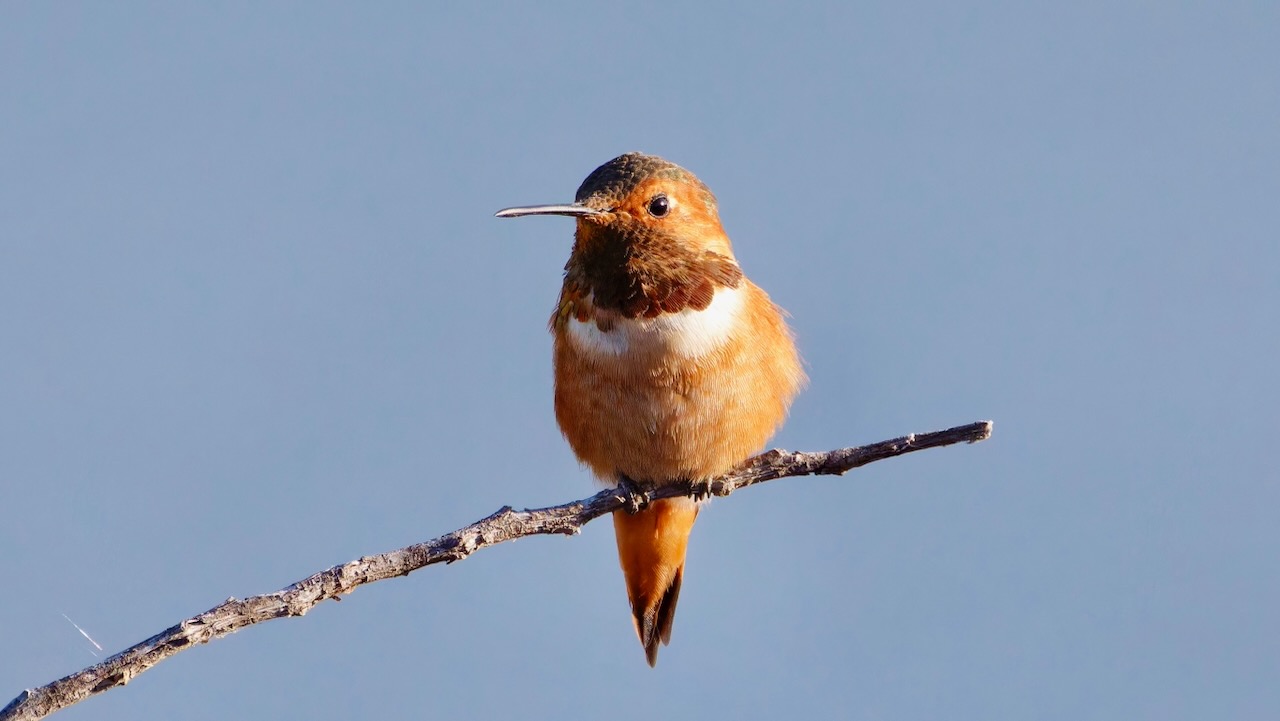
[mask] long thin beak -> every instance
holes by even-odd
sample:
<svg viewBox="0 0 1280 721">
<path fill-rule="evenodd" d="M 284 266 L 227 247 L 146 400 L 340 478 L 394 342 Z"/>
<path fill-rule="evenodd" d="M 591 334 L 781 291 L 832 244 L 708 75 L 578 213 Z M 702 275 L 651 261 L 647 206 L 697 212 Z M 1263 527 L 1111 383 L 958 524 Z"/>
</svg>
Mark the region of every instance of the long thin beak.
<svg viewBox="0 0 1280 721">
<path fill-rule="evenodd" d="M 599 214 L 604 211 L 577 204 L 564 204 L 560 205 L 546 205 L 506 208 L 497 212 L 494 217 L 505 218 L 518 217 L 534 215 L 556 215 L 580 217 L 585 217 Z"/>
</svg>

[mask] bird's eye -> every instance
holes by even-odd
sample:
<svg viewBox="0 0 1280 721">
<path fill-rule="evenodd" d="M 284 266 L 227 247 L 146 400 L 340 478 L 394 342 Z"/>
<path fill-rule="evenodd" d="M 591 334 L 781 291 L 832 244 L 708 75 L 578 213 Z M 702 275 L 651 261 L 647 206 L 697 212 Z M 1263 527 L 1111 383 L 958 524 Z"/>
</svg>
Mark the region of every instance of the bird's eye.
<svg viewBox="0 0 1280 721">
<path fill-rule="evenodd" d="M 670 210 L 670 204 L 667 196 L 660 194 L 654 197 L 648 202 L 647 209 L 652 216 L 660 218 L 666 216 Z"/>
</svg>

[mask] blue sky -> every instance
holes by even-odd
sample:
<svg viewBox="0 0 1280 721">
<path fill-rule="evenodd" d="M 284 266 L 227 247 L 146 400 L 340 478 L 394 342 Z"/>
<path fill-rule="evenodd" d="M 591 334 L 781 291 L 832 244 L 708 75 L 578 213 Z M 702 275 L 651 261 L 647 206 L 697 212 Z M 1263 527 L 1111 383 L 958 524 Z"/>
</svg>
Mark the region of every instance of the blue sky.
<svg viewBox="0 0 1280 721">
<path fill-rule="evenodd" d="M 664 718 L 1261 718 L 1280 711 L 1280 580 L 1276 560 L 1280 487 L 1273 465 L 1280 349 L 1280 87 L 1279 12 L 1269 3 L 675 5 L 179 4 L 20 3 L 0 10 L 0 536 L 0 694 L 6 698 L 95 662 L 65 613 L 112 653 L 229 597 L 269 592 L 332 564 L 437 536 L 507 505 L 540 506 L 588 495 L 593 483 L 560 438 L 551 411 L 549 316 L 570 242 L 567 219 L 493 220 L 501 206 L 566 201 L 593 167 L 629 149 L 659 154 L 694 170 L 714 191 L 743 269 L 789 311 L 812 380 L 773 445 L 814 451 L 993 418 L 993 440 L 874 464 L 843 478 L 781 480 L 710 504 L 695 529 L 673 642 L 650 671 L 632 632 L 608 522 L 589 525 L 581 537 L 520 540 L 455 564 L 364 588 L 301 619 L 267 623 L 186 653 L 58 718 L 421 718 L 457 716 Z"/>
</svg>

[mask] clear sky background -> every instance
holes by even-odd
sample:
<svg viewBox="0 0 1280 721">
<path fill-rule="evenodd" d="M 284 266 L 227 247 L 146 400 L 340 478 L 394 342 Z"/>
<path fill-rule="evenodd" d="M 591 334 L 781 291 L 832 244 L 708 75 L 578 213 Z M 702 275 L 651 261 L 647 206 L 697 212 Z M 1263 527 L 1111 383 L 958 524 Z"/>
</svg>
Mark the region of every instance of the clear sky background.
<svg viewBox="0 0 1280 721">
<path fill-rule="evenodd" d="M 64 613 L 113 653 L 226 599 L 273 591 L 330 565 L 437 536 L 507 505 L 540 506 L 587 496 L 593 489 L 552 420 L 549 317 L 573 231 L 569 219 L 494 220 L 501 206 L 568 200 L 592 168 L 629 149 L 659 154 L 691 169 L 713 188 L 743 268 L 789 312 L 812 380 L 773 446 L 815 451 L 994 418 L 993 440 L 878 463 L 843 478 L 784 480 L 713 502 L 695 529 L 673 642 L 650 671 L 632 631 L 608 521 L 591 524 L 580 537 L 528 539 L 370 587 L 297 619 L 270 622 L 177 656 L 121 688 L 62 712 L 61 719 L 450 718 L 1258 719 L 1280 714 L 1280 490 L 1273 451 L 1280 400 L 1280 13 L 1274 3 L 883 3 L 870 4 L 332 3 L 5 3 L 0 17 L 0 702 L 96 661 Z"/>
</svg>

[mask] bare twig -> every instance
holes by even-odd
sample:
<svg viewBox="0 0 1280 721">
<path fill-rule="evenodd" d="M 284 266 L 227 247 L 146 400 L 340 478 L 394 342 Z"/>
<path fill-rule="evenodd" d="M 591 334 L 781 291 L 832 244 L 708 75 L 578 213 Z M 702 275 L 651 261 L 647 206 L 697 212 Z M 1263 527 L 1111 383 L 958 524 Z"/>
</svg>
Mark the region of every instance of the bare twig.
<svg viewBox="0 0 1280 721">
<path fill-rule="evenodd" d="M 626 486 L 604 490 L 588 498 L 548 508 L 518 511 L 506 506 L 486 518 L 430 541 L 360 559 L 324 570 L 276 592 L 240 600 L 234 598 L 182 622 L 99 663 L 41 687 L 24 691 L 0 711 L 0 721 L 39 719 L 87 697 L 124 684 L 161 661 L 195 645 L 205 643 L 260 622 L 283 617 L 303 615 L 323 600 L 339 599 L 361 585 L 410 573 L 433 563 L 460 561 L 479 549 L 518 538 L 542 534 L 576 535 L 587 522 L 619 509 L 639 509 L 656 499 L 699 494 L 726 496 L 740 488 L 784 477 L 810 475 L 837 475 L 872 462 L 920 450 L 964 442 L 975 443 L 991 436 L 992 422 L 982 421 L 937 432 L 916 434 L 864 446 L 812 453 L 772 450 L 749 459 L 737 469 L 710 482 L 673 484 L 645 490 Z"/>
</svg>

